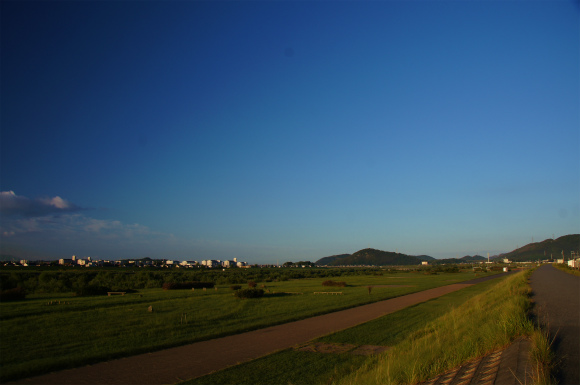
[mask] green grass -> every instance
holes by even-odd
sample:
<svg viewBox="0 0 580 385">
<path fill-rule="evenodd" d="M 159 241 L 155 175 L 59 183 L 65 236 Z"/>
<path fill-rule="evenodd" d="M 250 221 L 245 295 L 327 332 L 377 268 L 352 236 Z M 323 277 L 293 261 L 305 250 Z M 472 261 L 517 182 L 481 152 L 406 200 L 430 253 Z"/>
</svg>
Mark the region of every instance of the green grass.
<svg viewBox="0 0 580 385">
<path fill-rule="evenodd" d="M 537 329 L 531 334 L 531 352 L 530 350 L 531 361 L 533 368 L 533 381 L 534 385 L 554 385 L 558 383 L 553 375 L 556 363 L 555 355 L 552 350 L 553 339 L 549 337 L 547 332 Z"/>
<path fill-rule="evenodd" d="M 220 287 L 218 291 L 206 290 L 163 291 L 159 289 L 142 290 L 137 294 L 109 297 L 74 297 L 70 295 L 49 296 L 43 295 L 32 296 L 25 301 L 0 303 L 0 365 L 2 369 L 0 381 L 6 381 L 125 356 L 148 352 L 179 345 L 260 328 L 329 312 L 474 278 L 474 273 L 441 274 L 428 276 L 416 273 L 404 273 L 379 276 L 357 276 L 340 278 L 350 286 L 339 289 L 345 294 L 341 296 L 312 295 L 313 291 L 331 291 L 321 285 L 325 278 L 293 280 L 285 282 L 266 283 L 271 293 L 257 300 L 241 300 L 234 297 L 228 285 Z M 413 287 L 374 288 L 371 295 L 368 294 L 367 285 L 409 285 Z M 304 295 L 285 295 L 284 292 L 302 292 Z M 151 313 L 147 311 L 149 305 L 155 310 Z M 181 321 L 187 313 L 187 323 Z"/>
<path fill-rule="evenodd" d="M 299 351 L 289 349 L 218 372 L 182 383 L 181 385 L 238 384 L 272 385 L 277 384 L 324 384 L 338 380 L 355 371 L 370 358 L 363 356 L 358 356 L 347 353 L 339 354 L 327 354 Z M 319 338 L 314 342 L 343 343 L 358 345 L 378 345 L 393 346 L 401 342 L 436 318 L 440 317 L 463 304 L 471 298 L 497 285 L 502 280 L 491 280 L 418 304 L 354 327 Z"/>
<path fill-rule="evenodd" d="M 342 385 L 353 384 L 410 384 L 429 379 L 464 362 L 469 359 L 481 356 L 497 348 L 508 344 L 519 335 L 531 334 L 534 330 L 532 322 L 526 317 L 530 306 L 528 296 L 530 288 L 527 284 L 527 274 L 523 272 L 509 277 L 485 292 L 470 299 L 463 304 L 419 329 L 384 354 L 367 361 L 361 368 L 337 382 Z"/>
<path fill-rule="evenodd" d="M 571 268 L 566 264 L 552 264 L 554 267 L 569 274 L 575 275 L 576 276 L 580 276 L 580 270 Z"/>
</svg>

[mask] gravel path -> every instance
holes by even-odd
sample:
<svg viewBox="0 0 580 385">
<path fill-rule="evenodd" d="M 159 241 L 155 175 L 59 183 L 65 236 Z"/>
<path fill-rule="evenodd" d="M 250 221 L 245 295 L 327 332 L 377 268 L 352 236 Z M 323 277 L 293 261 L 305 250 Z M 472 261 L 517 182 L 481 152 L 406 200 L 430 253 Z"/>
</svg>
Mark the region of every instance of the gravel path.
<svg viewBox="0 0 580 385">
<path fill-rule="evenodd" d="M 307 342 L 315 338 L 354 326 L 402 309 L 461 289 L 479 282 L 500 277 L 511 273 L 505 273 L 497 275 L 431 289 L 391 299 L 319 316 L 231 336 L 205 341 L 170 349 L 120 359 L 20 380 L 15 383 L 22 384 L 100 384 L 115 385 L 138 384 L 172 384 L 200 376 Z"/>
<path fill-rule="evenodd" d="M 535 305 L 534 312 L 539 322 L 549 330 L 551 337 L 555 336 L 553 348 L 560 364 L 560 370 L 558 376 L 559 383 L 567 385 L 580 385 L 580 278 L 559 270 L 550 265 L 544 265 L 537 269 L 531 276 L 531 284 Z"/>
</svg>

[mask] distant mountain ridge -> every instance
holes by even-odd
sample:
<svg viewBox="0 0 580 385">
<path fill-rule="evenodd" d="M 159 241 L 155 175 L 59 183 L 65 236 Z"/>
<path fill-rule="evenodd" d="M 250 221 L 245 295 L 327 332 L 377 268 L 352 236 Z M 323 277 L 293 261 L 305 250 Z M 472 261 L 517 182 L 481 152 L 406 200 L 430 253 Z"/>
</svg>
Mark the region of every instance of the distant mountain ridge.
<svg viewBox="0 0 580 385">
<path fill-rule="evenodd" d="M 362 265 L 371 266 L 404 265 L 419 265 L 423 261 L 427 261 L 431 264 L 474 263 L 487 261 L 487 258 L 479 255 L 469 256 L 469 255 L 459 258 L 436 259 L 427 255 L 413 256 L 395 252 L 382 251 L 370 248 L 366 248 L 358 251 L 352 254 L 342 254 L 322 258 L 315 262 L 316 265 L 327 266 L 338 266 L 342 265 L 353 266 L 358 266 Z M 547 239 L 541 242 L 531 243 L 510 252 L 490 257 L 490 261 L 505 258 L 515 262 L 532 261 L 551 259 L 558 259 L 562 258 L 562 251 L 564 251 L 565 258 L 569 259 L 573 250 L 579 256 L 580 254 L 580 234 L 570 234 L 554 239 Z"/>
<path fill-rule="evenodd" d="M 337 260 L 350 256 L 352 254 L 343 254 L 339 255 L 335 255 L 326 257 L 324 257 L 315 262 L 316 265 L 324 265 L 322 266 L 328 265 Z"/>
<path fill-rule="evenodd" d="M 562 250 L 564 252 L 566 260 L 570 258 L 570 252 L 573 251 L 577 254 L 580 250 L 580 234 L 570 234 L 554 239 L 547 239 L 543 241 L 531 243 L 516 249 L 510 252 L 495 256 L 495 258 L 506 258 L 512 261 L 534 261 L 550 259 L 558 259 L 562 258 Z"/>
<path fill-rule="evenodd" d="M 322 258 L 315 263 L 318 265 L 337 266 L 342 265 L 348 265 L 352 266 L 367 265 L 379 266 L 390 265 L 410 265 L 421 264 L 422 261 L 430 261 L 435 259 L 427 255 L 417 256 L 412 256 L 400 253 L 383 251 L 370 248 L 360 250 L 352 254 L 346 254 Z"/>
</svg>

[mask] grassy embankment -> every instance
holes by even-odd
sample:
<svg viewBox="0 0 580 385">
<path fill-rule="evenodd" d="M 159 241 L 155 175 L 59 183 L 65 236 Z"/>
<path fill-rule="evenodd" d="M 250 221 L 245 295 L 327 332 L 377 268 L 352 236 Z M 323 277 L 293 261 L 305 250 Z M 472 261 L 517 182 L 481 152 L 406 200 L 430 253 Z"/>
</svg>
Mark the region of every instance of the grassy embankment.
<svg viewBox="0 0 580 385">
<path fill-rule="evenodd" d="M 360 276 L 344 278 L 349 286 L 342 288 L 324 288 L 320 285 L 324 279 L 306 279 L 267 283 L 267 287 L 272 293 L 258 300 L 240 300 L 235 298 L 228 286 L 221 286 L 219 290 L 165 291 L 158 289 L 143 290 L 138 293 L 112 297 L 75 297 L 71 295 L 34 295 L 24 301 L 0 303 L 0 351 L 1 381 L 26 377 L 60 369 L 80 366 L 119 357 L 132 355 L 269 326 L 427 289 L 474 278 L 475 274 L 469 273 L 426 275 L 411 273 L 387 274 L 383 276 Z M 343 291 L 343 296 L 327 296 L 313 295 L 313 291 L 332 291 Z M 398 285 L 411 287 L 376 287 L 369 296 L 368 285 Z M 282 294 L 286 292 L 299 292 L 304 294 Z M 153 307 L 153 313 L 146 311 L 149 306 Z"/>
<path fill-rule="evenodd" d="M 466 361 L 508 344 L 516 337 L 522 335 L 533 335 L 533 350 L 536 361 L 533 365 L 539 373 L 535 375 L 535 383 L 550 383 L 549 371 L 541 369 L 549 366 L 549 362 L 541 360 L 549 356 L 548 342 L 543 334 L 535 330 L 532 322 L 528 317 L 528 312 L 531 305 L 528 297 L 530 290 L 528 283 L 529 272 L 509 277 L 489 290 L 467 301 L 462 305 L 418 330 L 385 354 L 365 362 L 363 366 L 340 381 L 341 385 L 354 384 L 407 384 L 429 379 Z"/>
<path fill-rule="evenodd" d="M 565 272 L 576 276 L 580 276 L 580 270 L 571 268 L 566 264 L 553 264 L 554 267 L 560 270 Z"/>
<path fill-rule="evenodd" d="M 349 353 L 327 354 L 307 352 L 290 349 L 187 382 L 181 385 L 230 384 L 327 384 L 331 383 L 348 384 L 409 384 L 432 377 L 471 358 L 479 356 L 507 344 L 519 335 L 532 334 L 532 354 L 535 358 L 534 364 L 537 374 L 535 384 L 551 384 L 549 370 L 551 359 L 548 341 L 542 333 L 534 329 L 527 317 L 529 305 L 527 279 L 528 274 L 521 273 L 504 279 L 488 281 L 402 310 L 358 326 L 319 339 L 313 342 L 361 345 L 365 344 L 391 346 L 391 350 L 381 355 L 369 357 L 357 356 Z"/>
</svg>

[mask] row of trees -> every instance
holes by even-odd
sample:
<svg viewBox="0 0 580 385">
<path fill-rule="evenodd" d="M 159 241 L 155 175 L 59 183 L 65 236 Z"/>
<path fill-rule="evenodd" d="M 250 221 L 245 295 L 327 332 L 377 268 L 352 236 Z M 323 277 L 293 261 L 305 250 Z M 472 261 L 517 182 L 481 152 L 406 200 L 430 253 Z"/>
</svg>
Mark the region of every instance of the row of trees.
<svg viewBox="0 0 580 385">
<path fill-rule="evenodd" d="M 301 269 L 255 268 L 251 269 L 203 270 L 147 270 L 140 269 L 120 271 L 116 269 L 51 270 L 33 271 L 28 270 L 0 271 L 0 291 L 21 288 L 28 294 L 35 293 L 54 293 L 75 292 L 81 295 L 85 293 L 109 291 L 126 291 L 150 288 L 161 288 L 165 284 L 180 284 L 188 282 L 211 282 L 217 285 L 226 285 L 245 284 L 250 281 L 259 282 L 266 282 L 285 281 L 291 279 L 316 278 L 329 278 L 358 275 L 383 275 L 382 271 L 370 268 L 366 269 Z M 459 268 L 455 265 L 430 267 L 426 269 L 417 269 L 416 272 L 427 270 L 433 272 L 458 272 Z"/>
<path fill-rule="evenodd" d="M 161 288 L 165 284 L 180 284 L 188 282 L 212 282 L 218 285 L 245 284 L 249 281 L 262 282 L 285 281 L 290 279 L 335 277 L 343 275 L 366 274 L 358 270 L 321 269 L 295 270 L 271 268 L 267 269 L 229 269 L 225 271 L 205 270 L 156 271 L 146 270 L 129 271 L 103 270 L 86 270 L 80 271 L 60 270 L 0 272 L 0 290 L 4 291 L 20 287 L 27 293 L 54 293 L 75 292 L 80 294 L 85 293 L 108 291 L 125 291 L 152 288 Z"/>
</svg>

